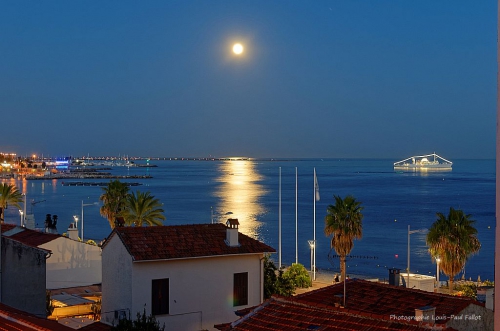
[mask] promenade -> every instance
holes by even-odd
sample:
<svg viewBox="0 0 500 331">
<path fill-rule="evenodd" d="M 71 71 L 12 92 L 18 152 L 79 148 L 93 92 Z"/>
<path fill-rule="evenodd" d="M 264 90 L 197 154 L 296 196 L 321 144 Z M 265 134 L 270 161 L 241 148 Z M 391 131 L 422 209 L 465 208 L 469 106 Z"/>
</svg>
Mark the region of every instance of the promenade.
<svg viewBox="0 0 500 331">
<path fill-rule="evenodd" d="M 340 278 L 340 273 L 336 273 L 332 271 L 328 270 L 319 269 L 316 273 L 316 280 L 312 281 L 312 286 L 308 288 L 297 288 L 295 291 L 295 295 L 301 294 L 307 292 L 325 287 L 330 285 L 335 284 L 335 276 L 338 274 Z M 377 278 L 369 278 L 365 276 L 355 275 L 348 275 L 349 278 L 356 278 L 360 279 L 373 280 Z M 312 272 L 309 273 L 312 279 Z M 379 281 L 384 281 L 384 279 L 379 279 Z"/>
</svg>

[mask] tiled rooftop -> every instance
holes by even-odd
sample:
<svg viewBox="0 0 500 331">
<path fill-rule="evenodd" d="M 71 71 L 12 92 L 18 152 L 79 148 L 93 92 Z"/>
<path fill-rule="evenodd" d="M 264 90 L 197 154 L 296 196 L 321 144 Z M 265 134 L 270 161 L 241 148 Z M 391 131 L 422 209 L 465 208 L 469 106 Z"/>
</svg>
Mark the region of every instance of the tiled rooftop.
<svg viewBox="0 0 500 331">
<path fill-rule="evenodd" d="M 29 246 L 36 247 L 44 244 L 61 237 L 61 235 L 42 232 L 34 230 L 26 229 L 28 228 L 17 227 L 9 231 L 3 232 L 3 226 L 2 228 L 2 232 L 4 236 L 11 238 L 24 244 Z M 20 231 L 14 231 L 18 229 Z M 12 232 L 12 234 L 9 233 Z"/>
<path fill-rule="evenodd" d="M 55 321 L 45 319 L 16 309 L 0 303 L 0 331 L 7 331 L 17 330 L 22 331 L 31 331 L 35 330 L 46 331 L 70 331 L 72 329 L 62 325 Z"/>
<path fill-rule="evenodd" d="M 102 285 L 100 284 L 96 284 L 92 285 L 89 285 L 73 287 L 54 289 L 50 289 L 51 295 L 63 294 L 64 293 L 74 295 L 78 295 L 85 296 L 97 293 L 101 293 L 102 291 Z"/>
<path fill-rule="evenodd" d="M 226 235 L 226 226 L 222 224 L 198 224 L 196 225 L 156 226 L 148 227 L 125 227 L 115 228 L 108 239 L 108 243 L 113 236 L 117 236 L 121 239 L 128 251 L 132 256 L 135 261 L 141 261 L 171 259 L 180 259 L 197 257 L 227 255 L 248 254 L 271 252 L 275 252 L 275 249 L 259 241 L 239 233 L 239 246 L 234 247 L 230 247 L 225 243 Z M 105 250 L 106 242 L 103 247 Z"/>
<path fill-rule="evenodd" d="M 223 331 L 265 331 L 276 330 L 297 331 L 302 330 L 343 331 L 351 330 L 368 331 L 399 331 L 403 330 L 412 331 L 421 331 L 430 329 L 421 326 L 415 321 L 404 323 L 393 320 L 385 320 L 354 314 L 340 310 L 332 310 L 327 308 L 307 305 L 287 298 L 273 297 L 258 307 L 252 312 L 232 323 L 217 325 L 215 327 Z M 449 331 L 454 329 L 448 328 L 443 330 Z"/>
<path fill-rule="evenodd" d="M 448 316 L 456 315 L 471 304 L 482 305 L 478 302 L 467 297 L 460 297 L 400 287 L 357 279 L 353 279 L 346 282 L 346 308 L 336 308 L 355 312 L 366 313 L 375 315 L 379 318 L 384 318 L 389 319 L 391 315 L 402 316 L 414 316 L 415 309 L 427 306 L 436 307 L 436 316 Z M 299 302 L 306 302 L 307 304 L 330 308 L 335 307 L 335 301 L 342 297 L 343 293 L 343 282 L 299 295 L 293 298 Z M 447 319 L 441 319 L 436 323 L 446 323 Z"/>
<path fill-rule="evenodd" d="M 58 234 L 45 233 L 44 232 L 33 230 L 18 226 L 14 224 L 9 224 L 5 223 L 1 225 L 1 232 L 4 237 L 10 238 L 30 247 L 37 247 L 60 237 L 62 236 Z"/>
<path fill-rule="evenodd" d="M 17 226 L 14 224 L 3 223 L 2 225 L 1 223 L 1 231 L 2 235 L 3 233 L 11 230 Z"/>
</svg>

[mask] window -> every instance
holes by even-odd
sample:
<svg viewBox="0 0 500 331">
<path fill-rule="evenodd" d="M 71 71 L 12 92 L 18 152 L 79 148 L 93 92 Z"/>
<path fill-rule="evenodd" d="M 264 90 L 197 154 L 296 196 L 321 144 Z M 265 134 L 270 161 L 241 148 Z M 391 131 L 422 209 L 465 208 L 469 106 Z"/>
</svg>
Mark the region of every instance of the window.
<svg viewBox="0 0 500 331">
<path fill-rule="evenodd" d="M 164 279 L 160 279 L 152 280 L 152 315 L 169 314 L 169 279 L 168 278 Z"/>
<path fill-rule="evenodd" d="M 248 304 L 248 272 L 234 274 L 233 293 L 233 306 L 239 306 Z"/>
</svg>

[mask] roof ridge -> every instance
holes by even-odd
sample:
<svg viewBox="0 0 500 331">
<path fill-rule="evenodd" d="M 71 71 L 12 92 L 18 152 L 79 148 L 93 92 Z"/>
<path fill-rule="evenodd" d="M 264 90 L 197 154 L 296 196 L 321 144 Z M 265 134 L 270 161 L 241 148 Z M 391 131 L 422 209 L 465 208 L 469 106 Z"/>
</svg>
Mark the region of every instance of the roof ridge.
<svg viewBox="0 0 500 331">
<path fill-rule="evenodd" d="M 29 243 L 24 242 L 17 239 L 16 239 L 9 237 L 3 236 L 4 238 L 12 241 L 23 245 L 31 248 L 47 252 L 48 253 L 52 253 L 52 251 L 48 249 L 42 248 L 38 246 L 29 244 Z"/>
<path fill-rule="evenodd" d="M 309 304 L 293 299 L 296 297 L 289 297 L 277 296 L 273 295 L 272 297 L 277 302 L 294 305 L 302 307 L 313 310 L 318 310 L 323 312 L 336 314 L 338 315 L 351 316 L 375 321 L 382 320 L 394 323 L 401 325 L 408 325 L 408 324 L 422 327 L 427 328 L 427 326 L 420 321 L 414 320 L 407 320 L 401 321 L 392 319 L 388 316 L 381 314 L 373 313 L 355 309 L 343 307 L 335 307 L 329 306 L 325 304 Z M 444 326 L 437 325 L 433 325 L 434 328 L 431 330 L 445 330 Z"/>
<path fill-rule="evenodd" d="M 269 305 L 273 299 L 274 298 L 269 298 L 271 299 L 268 299 L 263 303 L 250 311 L 249 313 L 235 321 L 230 324 L 231 328 L 233 328 L 239 324 L 254 316 L 255 314 Z"/>
<path fill-rule="evenodd" d="M 180 259 L 201 258 L 219 256 L 231 256 L 249 254 L 273 253 L 277 251 L 267 244 L 242 233 L 238 231 L 238 246 L 228 246 L 224 239 L 227 239 L 226 225 L 219 223 L 214 224 L 204 223 L 202 224 L 166 225 L 150 227 L 122 227 L 114 229 L 101 248 L 105 250 L 108 242 L 117 235 L 125 248 L 128 254 L 132 257 L 134 262 L 171 260 Z"/>
</svg>

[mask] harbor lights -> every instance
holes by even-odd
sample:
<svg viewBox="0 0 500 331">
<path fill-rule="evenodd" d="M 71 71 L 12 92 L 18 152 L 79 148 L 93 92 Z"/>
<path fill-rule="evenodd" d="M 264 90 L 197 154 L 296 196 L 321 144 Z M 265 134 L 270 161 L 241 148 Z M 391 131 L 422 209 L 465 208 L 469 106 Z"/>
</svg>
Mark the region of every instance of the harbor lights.
<svg viewBox="0 0 500 331">
<path fill-rule="evenodd" d="M 99 203 L 97 202 L 96 202 L 88 204 L 84 204 L 84 200 L 82 200 L 81 209 L 81 237 L 82 243 L 84 240 L 84 207 L 89 206 L 96 205 Z"/>
<path fill-rule="evenodd" d="M 315 248 L 315 240 L 308 240 L 309 246 L 310 246 L 311 254 L 311 273 L 314 273 L 315 269 L 314 261 L 313 257 L 313 253 Z"/>
</svg>

